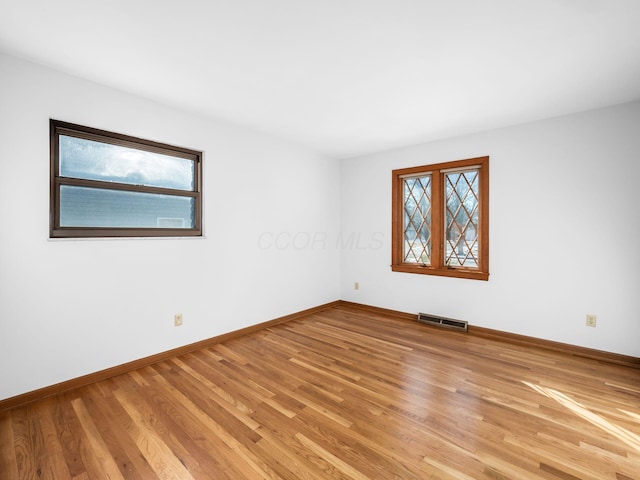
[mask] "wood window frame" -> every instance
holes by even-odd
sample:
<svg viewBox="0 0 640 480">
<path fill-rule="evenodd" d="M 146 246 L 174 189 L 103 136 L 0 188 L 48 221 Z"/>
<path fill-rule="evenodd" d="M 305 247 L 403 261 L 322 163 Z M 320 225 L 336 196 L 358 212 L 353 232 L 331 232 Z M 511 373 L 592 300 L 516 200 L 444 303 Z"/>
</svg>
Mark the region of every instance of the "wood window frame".
<svg viewBox="0 0 640 480">
<path fill-rule="evenodd" d="M 202 236 L 202 152 L 190 149 L 80 125 L 57 120 L 50 118 L 50 238 L 93 238 L 116 237 L 181 237 Z M 186 190 L 111 182 L 59 176 L 60 168 L 59 135 L 71 136 L 83 139 L 191 160 L 194 164 L 193 191 Z M 194 226 L 190 228 L 140 227 L 73 227 L 60 225 L 60 189 L 61 185 L 67 185 L 109 190 L 190 197 L 194 198 Z"/>
<path fill-rule="evenodd" d="M 399 272 L 483 280 L 488 280 L 489 276 L 489 156 L 447 162 L 392 170 L 392 271 Z M 462 169 L 479 166 L 479 179 L 478 264 L 477 268 L 444 266 L 445 204 L 445 174 L 458 169 Z M 431 185 L 431 264 L 427 265 L 404 261 L 404 211 L 403 178 L 422 174 L 432 174 Z"/>
</svg>

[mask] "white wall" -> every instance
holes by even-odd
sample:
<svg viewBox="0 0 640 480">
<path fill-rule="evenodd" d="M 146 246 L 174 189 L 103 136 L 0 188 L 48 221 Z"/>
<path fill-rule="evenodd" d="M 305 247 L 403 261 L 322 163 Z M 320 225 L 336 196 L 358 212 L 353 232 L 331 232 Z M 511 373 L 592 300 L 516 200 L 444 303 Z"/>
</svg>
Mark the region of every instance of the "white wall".
<svg viewBox="0 0 640 480">
<path fill-rule="evenodd" d="M 310 240 L 316 235 L 336 237 L 339 226 L 339 163 L 261 134 L 208 120 L 6 56 L 0 56 L 0 395 L 2 399 L 339 299 L 339 251 Z M 71 240 L 48 240 L 49 185 L 49 117 L 204 151 L 204 207 L 205 239 Z M 180 312 L 184 314 L 184 326 L 173 327 L 173 314 Z"/>
<path fill-rule="evenodd" d="M 468 320 L 471 324 L 640 357 L 640 223 L 636 207 L 638 203 L 640 102 L 632 104 L 347 160 L 340 164 L 274 138 L 196 116 L 0 54 L 0 399 L 9 397 L 341 298 L 408 312 L 422 311 Z M 205 239 L 48 240 L 49 183 L 49 117 L 205 151 Z M 491 155 L 491 276 L 489 282 L 394 273 L 390 269 L 390 174 L 394 168 L 480 156 Z M 599 316 L 596 329 L 585 327 L 585 313 Z M 173 328 L 173 314 L 184 313 L 184 326 Z"/>
<path fill-rule="evenodd" d="M 391 151 L 342 162 L 342 231 L 353 231 L 363 239 L 360 248 L 345 249 L 342 256 L 342 299 L 413 313 L 424 312 L 465 320 L 474 325 L 623 354 L 640 357 L 640 160 L 640 102 Z M 490 155 L 490 278 L 488 282 L 391 272 L 390 268 L 391 234 L 391 169 Z M 597 315 L 597 328 L 585 327 L 586 313 Z M 360 283 L 360 290 L 353 289 L 356 281 Z"/>
</svg>

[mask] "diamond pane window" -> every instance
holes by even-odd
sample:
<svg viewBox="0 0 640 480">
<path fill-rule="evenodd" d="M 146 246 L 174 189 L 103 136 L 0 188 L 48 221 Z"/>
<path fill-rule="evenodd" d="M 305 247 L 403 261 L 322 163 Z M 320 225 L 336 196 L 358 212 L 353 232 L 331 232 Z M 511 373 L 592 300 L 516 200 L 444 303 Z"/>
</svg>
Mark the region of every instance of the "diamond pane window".
<svg viewBox="0 0 640 480">
<path fill-rule="evenodd" d="M 399 169 L 392 172 L 392 213 L 393 217 L 392 232 L 392 271 L 488 280 L 489 232 L 488 224 L 489 212 L 488 204 L 489 186 L 489 156 L 471 159 Z"/>
<path fill-rule="evenodd" d="M 403 257 L 405 262 L 425 264 L 430 264 L 431 246 L 431 175 L 404 179 L 404 250 Z"/>
<path fill-rule="evenodd" d="M 446 197 L 445 214 L 445 264 L 449 266 L 465 266 L 477 268 L 478 264 L 478 242 L 479 216 L 478 212 L 479 202 L 479 170 L 475 169 L 469 171 L 445 174 Z"/>
</svg>

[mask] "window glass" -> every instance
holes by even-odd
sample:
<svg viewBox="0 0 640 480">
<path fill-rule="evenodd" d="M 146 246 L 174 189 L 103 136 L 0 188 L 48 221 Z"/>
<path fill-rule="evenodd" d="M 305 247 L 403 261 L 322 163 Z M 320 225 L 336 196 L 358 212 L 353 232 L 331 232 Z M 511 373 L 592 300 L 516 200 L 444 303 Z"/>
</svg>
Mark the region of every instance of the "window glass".
<svg viewBox="0 0 640 480">
<path fill-rule="evenodd" d="M 404 178 L 404 239 L 403 246 L 404 250 L 403 257 L 405 262 L 430 264 L 431 246 L 431 175 L 416 177 Z"/>
<path fill-rule="evenodd" d="M 60 189 L 60 200 L 61 204 L 60 227 L 71 227 L 156 228 L 193 228 L 195 215 L 195 203 L 194 198 L 169 195 L 92 188 L 62 185 Z"/>
<path fill-rule="evenodd" d="M 194 162 L 190 160 L 162 154 L 70 136 L 60 135 L 59 140 L 60 157 L 59 166 L 61 176 L 130 184 L 172 188 L 192 191 L 194 187 Z"/>
<path fill-rule="evenodd" d="M 445 264 L 449 266 L 464 266 L 474 268 L 478 267 L 479 192 L 479 170 L 475 169 L 470 171 L 445 174 L 446 197 Z"/>
</svg>

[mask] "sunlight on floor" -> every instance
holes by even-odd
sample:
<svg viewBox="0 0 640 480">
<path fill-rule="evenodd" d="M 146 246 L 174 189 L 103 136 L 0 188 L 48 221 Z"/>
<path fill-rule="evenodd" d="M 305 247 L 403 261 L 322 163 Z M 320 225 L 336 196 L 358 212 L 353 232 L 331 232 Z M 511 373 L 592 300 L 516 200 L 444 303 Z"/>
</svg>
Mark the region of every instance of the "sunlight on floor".
<svg viewBox="0 0 640 480">
<path fill-rule="evenodd" d="M 538 392 L 556 401 L 571 411 L 575 414 L 591 423 L 597 427 L 614 436 L 633 448 L 640 453 L 640 436 L 611 423 L 599 415 L 592 412 L 579 403 L 560 392 L 550 388 L 544 387 L 523 381 L 523 383 Z M 634 417 L 638 415 L 624 411 Z"/>
</svg>

